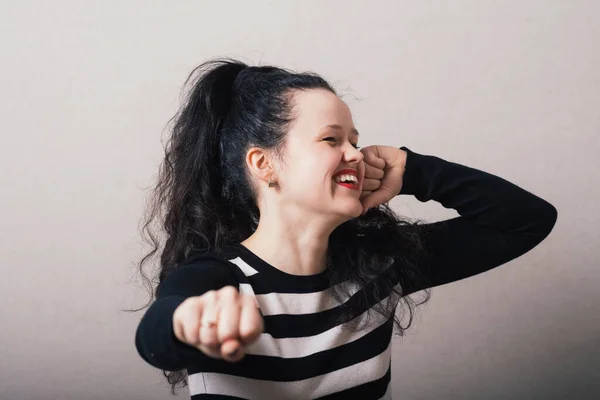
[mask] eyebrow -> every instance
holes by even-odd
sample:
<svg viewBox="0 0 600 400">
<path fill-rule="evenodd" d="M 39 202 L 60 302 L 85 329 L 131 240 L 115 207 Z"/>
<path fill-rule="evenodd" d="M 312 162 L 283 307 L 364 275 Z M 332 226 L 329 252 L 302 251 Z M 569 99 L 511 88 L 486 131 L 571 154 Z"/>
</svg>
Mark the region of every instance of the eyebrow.
<svg viewBox="0 0 600 400">
<path fill-rule="evenodd" d="M 343 127 L 337 124 L 331 124 L 329 125 L 326 126 L 332 128 L 336 129 L 343 130 Z M 356 135 L 359 136 L 359 132 L 354 128 L 352 128 L 351 131 L 352 132 Z"/>
</svg>

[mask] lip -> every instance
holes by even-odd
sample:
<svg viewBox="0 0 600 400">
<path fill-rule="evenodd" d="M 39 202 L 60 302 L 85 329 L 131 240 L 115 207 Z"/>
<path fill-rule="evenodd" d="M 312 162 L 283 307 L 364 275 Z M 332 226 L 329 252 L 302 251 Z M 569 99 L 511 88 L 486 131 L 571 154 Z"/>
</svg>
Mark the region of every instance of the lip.
<svg viewBox="0 0 600 400">
<path fill-rule="evenodd" d="M 355 176 L 355 177 L 359 176 L 357 174 L 357 170 L 353 169 L 342 169 L 334 174 L 333 177 L 335 177 L 342 174 L 351 174 Z"/>
</svg>

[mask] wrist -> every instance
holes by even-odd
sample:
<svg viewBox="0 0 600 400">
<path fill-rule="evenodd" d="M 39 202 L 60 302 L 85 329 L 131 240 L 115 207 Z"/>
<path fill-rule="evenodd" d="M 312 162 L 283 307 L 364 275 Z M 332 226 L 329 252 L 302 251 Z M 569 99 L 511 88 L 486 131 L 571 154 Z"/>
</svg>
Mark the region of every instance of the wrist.
<svg viewBox="0 0 600 400">
<path fill-rule="evenodd" d="M 399 155 L 397 159 L 398 165 L 404 169 L 406 165 L 408 154 L 408 152 L 402 149 L 399 149 Z"/>
</svg>

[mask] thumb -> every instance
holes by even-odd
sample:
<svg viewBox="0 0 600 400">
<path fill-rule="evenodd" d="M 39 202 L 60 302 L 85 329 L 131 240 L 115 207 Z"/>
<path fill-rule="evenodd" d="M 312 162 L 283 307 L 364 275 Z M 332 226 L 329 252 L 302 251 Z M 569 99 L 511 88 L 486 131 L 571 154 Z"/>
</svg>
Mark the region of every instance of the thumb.
<svg viewBox="0 0 600 400">
<path fill-rule="evenodd" d="M 221 357 L 229 361 L 236 361 L 242 358 L 244 354 L 244 349 L 242 343 L 237 339 L 227 339 L 222 343 L 220 351 L 221 351 Z"/>
<path fill-rule="evenodd" d="M 380 191 L 376 191 L 366 196 L 362 201 L 363 209 L 362 215 L 364 215 L 369 209 L 374 207 L 377 205 L 383 203 L 378 201 L 382 194 Z"/>
<path fill-rule="evenodd" d="M 383 185 L 378 189 L 365 197 L 362 202 L 363 206 L 363 214 L 367 212 L 369 208 L 375 207 L 385 203 L 391 200 L 394 196 L 391 189 L 387 185 Z"/>
</svg>

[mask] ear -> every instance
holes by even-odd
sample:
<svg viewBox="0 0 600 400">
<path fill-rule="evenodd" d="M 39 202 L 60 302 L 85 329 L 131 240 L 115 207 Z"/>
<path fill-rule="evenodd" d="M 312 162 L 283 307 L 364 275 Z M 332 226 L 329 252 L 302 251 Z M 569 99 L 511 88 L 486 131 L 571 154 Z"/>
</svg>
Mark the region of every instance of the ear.
<svg viewBox="0 0 600 400">
<path fill-rule="evenodd" d="M 275 169 L 267 150 L 259 147 L 251 147 L 246 154 L 246 163 L 252 176 L 264 181 L 268 182 L 271 177 L 276 181 L 276 176 L 274 175 Z"/>
</svg>

